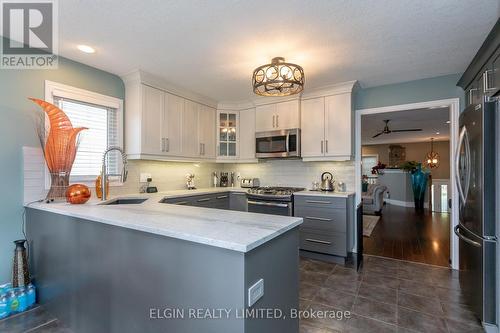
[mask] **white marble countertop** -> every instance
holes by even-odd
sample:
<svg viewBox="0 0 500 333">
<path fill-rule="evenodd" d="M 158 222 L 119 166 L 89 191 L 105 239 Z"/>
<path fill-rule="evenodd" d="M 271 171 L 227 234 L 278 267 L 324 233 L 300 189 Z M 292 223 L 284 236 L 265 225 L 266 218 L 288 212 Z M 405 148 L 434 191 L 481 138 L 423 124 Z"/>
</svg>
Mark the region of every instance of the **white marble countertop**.
<svg viewBox="0 0 500 333">
<path fill-rule="evenodd" d="M 294 197 L 295 195 L 300 196 L 315 196 L 332 197 L 347 198 L 347 197 L 355 195 L 355 192 L 335 192 L 337 191 L 330 192 L 326 191 L 322 191 L 304 190 L 305 191 L 294 192 Z"/>
<path fill-rule="evenodd" d="M 141 231 L 232 250 L 240 252 L 247 252 L 288 231 L 301 224 L 303 218 L 262 214 L 160 203 L 163 198 L 168 198 L 233 191 L 245 193 L 246 189 L 236 188 L 210 188 L 206 189 L 166 191 L 152 194 L 141 194 L 112 197 L 109 201 L 119 198 L 148 198 L 142 204 L 122 205 L 100 205 L 104 202 L 94 199 L 82 205 L 73 205 L 66 203 L 31 203 L 28 207 L 87 220 Z"/>
</svg>

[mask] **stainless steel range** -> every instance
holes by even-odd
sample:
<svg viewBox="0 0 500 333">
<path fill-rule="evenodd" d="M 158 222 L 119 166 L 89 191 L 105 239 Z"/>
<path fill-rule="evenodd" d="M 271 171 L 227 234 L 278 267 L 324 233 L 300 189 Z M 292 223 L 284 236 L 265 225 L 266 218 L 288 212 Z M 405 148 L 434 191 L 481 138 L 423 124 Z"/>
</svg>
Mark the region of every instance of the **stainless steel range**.
<svg viewBox="0 0 500 333">
<path fill-rule="evenodd" d="M 295 192 L 304 190 L 304 188 L 286 187 L 260 187 L 256 188 L 248 189 L 247 195 L 248 211 L 250 212 L 268 214 L 276 215 L 293 216 L 293 193 Z"/>
</svg>

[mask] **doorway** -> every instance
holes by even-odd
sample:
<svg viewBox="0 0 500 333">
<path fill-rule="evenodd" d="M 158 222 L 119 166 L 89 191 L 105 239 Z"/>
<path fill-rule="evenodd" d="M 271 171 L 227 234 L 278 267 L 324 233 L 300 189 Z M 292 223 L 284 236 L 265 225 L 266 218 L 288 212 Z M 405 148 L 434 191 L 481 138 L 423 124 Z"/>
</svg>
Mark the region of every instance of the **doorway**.
<svg viewBox="0 0 500 333">
<path fill-rule="evenodd" d="M 449 156 L 441 156 L 440 159 L 447 162 L 441 170 L 446 168 L 449 173 L 449 179 L 440 179 L 429 188 L 425 200 L 425 214 L 419 217 L 414 214 L 415 210 L 410 200 L 401 200 L 393 188 L 393 194 L 386 190 L 382 199 L 385 203 L 379 223 L 375 222 L 374 233 L 393 232 L 393 244 L 381 244 L 384 238 L 379 238 L 378 243 L 374 238 L 364 242 L 365 248 L 364 252 L 379 255 L 408 260 L 413 260 L 402 255 L 406 247 L 407 254 L 412 241 L 415 250 L 413 258 L 417 261 L 446 266 L 449 257 L 449 266 L 458 269 L 458 242 L 453 232 L 453 227 L 458 224 L 458 199 L 455 193 L 455 175 L 453 164 L 455 154 L 458 129 L 459 107 L 459 99 L 448 99 L 418 103 L 357 110 L 355 123 L 356 131 L 356 200 L 358 204 L 367 199 L 366 194 L 372 195 L 371 191 L 366 191 L 367 184 L 380 183 L 377 173 L 366 175 L 367 167 L 363 165 L 363 161 L 372 163 L 373 155 L 381 157 L 381 151 L 365 150 L 364 155 L 362 147 L 367 133 L 363 133 L 363 117 L 370 117 L 374 120 L 379 119 L 380 134 L 386 142 L 393 140 L 393 148 L 388 148 L 383 153 L 387 153 L 389 149 L 393 149 L 389 166 L 397 166 L 397 157 L 403 162 L 400 155 L 404 153 L 404 144 L 397 144 L 398 136 L 390 136 L 391 132 L 398 133 L 399 139 L 403 133 L 399 133 L 396 123 L 387 123 L 382 120 L 390 120 L 391 115 L 395 118 L 401 118 L 413 111 L 422 113 L 412 113 L 423 117 L 446 109 L 446 124 L 449 128 Z M 383 165 L 379 165 L 376 169 L 384 170 L 380 173 L 387 174 L 386 181 L 390 178 L 397 183 L 397 177 L 410 179 L 408 174 L 401 173 L 388 176 L 390 172 L 398 173 L 397 170 L 389 169 L 385 170 Z M 416 257 L 423 254 L 430 249 L 440 254 L 428 262 Z M 418 128 L 412 128 L 416 131 L 408 131 L 410 140 L 415 140 L 419 133 Z M 399 180 L 403 187 L 411 187 L 409 180 Z M 375 209 L 375 215 L 378 207 L 375 202 L 370 208 Z M 412 192 L 410 188 L 405 188 L 407 192 Z M 411 237 L 401 238 L 403 234 Z M 371 137 L 379 133 L 372 133 Z M 429 136 L 429 148 L 431 152 Z"/>
</svg>

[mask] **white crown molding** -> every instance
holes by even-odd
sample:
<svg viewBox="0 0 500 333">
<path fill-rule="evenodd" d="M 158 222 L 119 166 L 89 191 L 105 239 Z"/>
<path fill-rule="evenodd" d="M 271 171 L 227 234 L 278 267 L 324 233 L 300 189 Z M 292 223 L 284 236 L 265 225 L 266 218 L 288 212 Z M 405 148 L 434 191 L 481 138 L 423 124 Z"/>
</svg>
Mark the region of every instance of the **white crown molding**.
<svg viewBox="0 0 500 333">
<path fill-rule="evenodd" d="M 238 111 L 250 109 L 255 108 L 255 106 L 252 102 L 247 100 L 248 101 L 227 101 L 219 102 L 217 105 L 217 109 L 220 110 L 225 110 Z"/>
<path fill-rule="evenodd" d="M 359 82 L 356 80 L 351 81 L 319 87 L 314 89 L 312 89 L 302 93 L 302 100 L 303 100 L 333 95 L 339 94 L 350 93 L 356 92 L 355 91 L 360 88 Z"/>
<path fill-rule="evenodd" d="M 252 103 L 256 106 L 271 104 L 273 104 L 295 100 L 300 101 L 301 97 L 302 94 L 298 94 L 294 95 L 279 97 L 267 97 L 263 96 L 261 97 L 257 97 L 252 100 Z"/>
<path fill-rule="evenodd" d="M 181 88 L 177 87 L 163 79 L 159 77 L 141 70 L 135 70 L 121 77 L 125 84 L 141 83 L 164 91 L 178 96 L 213 108 L 217 108 L 217 102 L 210 98 L 194 92 Z"/>
</svg>

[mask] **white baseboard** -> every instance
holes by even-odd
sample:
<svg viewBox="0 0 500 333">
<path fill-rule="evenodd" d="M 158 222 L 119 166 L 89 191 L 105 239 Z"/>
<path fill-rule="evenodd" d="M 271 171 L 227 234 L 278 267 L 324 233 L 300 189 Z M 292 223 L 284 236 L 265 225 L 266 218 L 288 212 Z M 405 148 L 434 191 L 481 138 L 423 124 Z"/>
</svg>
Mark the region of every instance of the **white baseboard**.
<svg viewBox="0 0 500 333">
<path fill-rule="evenodd" d="M 384 201 L 388 204 L 389 204 L 402 207 L 414 208 L 415 207 L 414 202 L 408 202 L 399 200 L 389 199 L 384 199 Z M 429 208 L 429 204 L 428 203 L 424 203 L 424 208 Z"/>
</svg>

